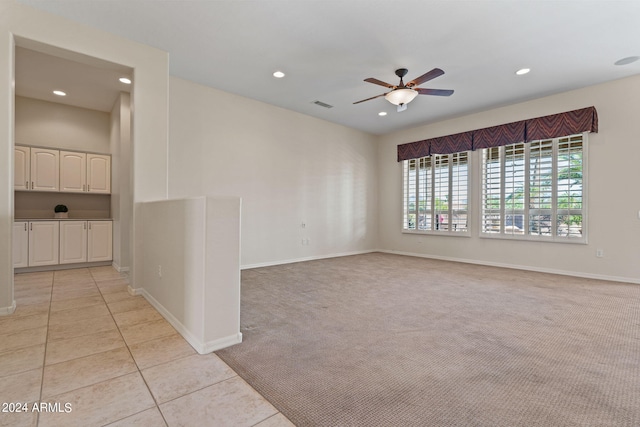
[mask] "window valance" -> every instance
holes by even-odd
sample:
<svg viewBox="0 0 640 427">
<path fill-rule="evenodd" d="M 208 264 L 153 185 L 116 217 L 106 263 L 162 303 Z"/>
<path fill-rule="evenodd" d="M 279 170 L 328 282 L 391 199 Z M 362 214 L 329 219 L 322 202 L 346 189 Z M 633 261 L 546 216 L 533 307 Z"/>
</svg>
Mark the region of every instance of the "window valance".
<svg viewBox="0 0 640 427">
<path fill-rule="evenodd" d="M 480 129 L 473 132 L 473 149 L 489 148 L 521 142 L 525 141 L 526 121 L 521 121 Z"/>
<path fill-rule="evenodd" d="M 428 156 L 432 154 L 446 154 L 470 150 L 500 146 L 523 142 L 560 137 L 587 132 L 598 132 L 598 119 L 596 110 L 594 106 L 585 108 L 491 127 L 398 145 L 397 150 L 397 160 L 400 161 Z"/>
</svg>

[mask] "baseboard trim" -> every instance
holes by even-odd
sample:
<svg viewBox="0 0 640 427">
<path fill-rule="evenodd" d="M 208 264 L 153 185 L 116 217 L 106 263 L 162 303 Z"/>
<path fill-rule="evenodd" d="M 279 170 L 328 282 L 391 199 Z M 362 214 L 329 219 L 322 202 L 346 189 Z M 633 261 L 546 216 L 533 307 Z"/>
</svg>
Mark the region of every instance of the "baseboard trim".
<svg viewBox="0 0 640 427">
<path fill-rule="evenodd" d="M 143 289 L 133 289 L 129 288 L 129 292 L 135 292 L 135 295 L 142 295 L 184 338 L 199 354 L 207 354 L 242 342 L 242 334 L 239 332 L 234 335 L 220 338 L 212 341 L 206 342 L 202 341 L 194 335 L 174 316 L 160 303 L 151 295 Z"/>
<path fill-rule="evenodd" d="M 14 273 L 28 273 L 32 272 L 55 271 L 83 268 L 99 267 L 108 266 L 112 266 L 112 261 L 99 261 L 97 262 L 78 263 L 70 264 L 59 264 L 40 266 L 30 267 L 26 267 L 14 268 Z"/>
<path fill-rule="evenodd" d="M 330 254 L 306 257 L 267 262 L 251 264 L 241 265 L 240 269 L 242 270 L 256 268 L 272 266 L 302 262 L 309 261 L 355 255 L 370 253 L 375 252 L 382 252 L 376 249 L 372 249 L 370 250 L 356 251 Z"/>
<path fill-rule="evenodd" d="M 128 275 L 130 268 L 128 267 L 122 267 L 117 264 L 118 263 L 113 262 L 112 265 L 113 268 L 118 272 L 124 275 Z"/>
<path fill-rule="evenodd" d="M 546 273 L 591 279 L 628 283 L 636 284 L 640 284 L 640 279 L 634 279 L 626 277 L 611 276 L 572 271 L 545 268 L 503 263 L 476 260 L 452 257 L 439 256 L 435 255 L 389 250 L 378 250 L 377 252 L 409 256 L 447 261 L 459 262 L 463 263 L 479 265 L 505 268 Z"/>
<path fill-rule="evenodd" d="M 143 294 L 143 290 L 140 288 L 133 288 L 129 285 L 127 288 L 129 294 L 133 296 L 141 295 Z"/>
<path fill-rule="evenodd" d="M 215 340 L 204 343 L 203 350 L 200 354 L 205 354 L 220 350 L 242 342 L 243 336 L 241 332 L 238 332 L 237 334 L 225 337 Z"/>
<path fill-rule="evenodd" d="M 12 305 L 8 307 L 1 307 L 0 310 L 0 316 L 5 316 L 10 315 L 14 313 L 16 308 L 16 304 L 15 299 L 12 303 Z"/>
</svg>

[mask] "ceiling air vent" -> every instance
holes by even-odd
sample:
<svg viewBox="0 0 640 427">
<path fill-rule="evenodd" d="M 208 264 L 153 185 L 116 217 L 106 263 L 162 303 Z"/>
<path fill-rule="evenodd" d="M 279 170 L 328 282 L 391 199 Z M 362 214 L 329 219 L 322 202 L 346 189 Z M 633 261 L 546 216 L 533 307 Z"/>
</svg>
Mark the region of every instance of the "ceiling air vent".
<svg viewBox="0 0 640 427">
<path fill-rule="evenodd" d="M 333 108 L 333 106 L 325 103 L 318 100 L 314 101 L 312 103 L 322 107 L 327 108 Z"/>
</svg>

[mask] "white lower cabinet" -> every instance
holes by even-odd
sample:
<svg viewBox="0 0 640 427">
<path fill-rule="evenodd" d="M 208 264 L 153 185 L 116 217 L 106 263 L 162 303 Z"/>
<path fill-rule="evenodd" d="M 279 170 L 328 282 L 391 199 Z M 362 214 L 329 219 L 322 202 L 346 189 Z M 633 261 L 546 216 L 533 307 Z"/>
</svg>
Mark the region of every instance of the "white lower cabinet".
<svg viewBox="0 0 640 427">
<path fill-rule="evenodd" d="M 112 261 L 112 221 L 88 221 L 88 237 L 87 262 Z"/>
<path fill-rule="evenodd" d="M 29 223 L 29 257 L 28 262 L 29 266 L 41 266 L 58 264 L 59 260 L 59 221 L 35 221 Z"/>
<path fill-rule="evenodd" d="M 108 261 L 112 261 L 112 221 L 108 220 L 85 221 L 81 220 L 72 220 L 68 221 L 32 221 L 14 222 L 13 235 L 13 268 L 42 266 L 49 265 Z"/>
<path fill-rule="evenodd" d="M 112 260 L 112 221 L 60 221 L 60 264 L 108 261 Z"/>
<path fill-rule="evenodd" d="M 87 262 L 87 221 L 60 221 L 60 264 L 66 264 Z"/>
<path fill-rule="evenodd" d="M 29 252 L 29 231 L 28 233 L 29 222 L 14 222 L 13 231 L 13 264 L 14 268 L 26 267 L 28 266 Z"/>
</svg>

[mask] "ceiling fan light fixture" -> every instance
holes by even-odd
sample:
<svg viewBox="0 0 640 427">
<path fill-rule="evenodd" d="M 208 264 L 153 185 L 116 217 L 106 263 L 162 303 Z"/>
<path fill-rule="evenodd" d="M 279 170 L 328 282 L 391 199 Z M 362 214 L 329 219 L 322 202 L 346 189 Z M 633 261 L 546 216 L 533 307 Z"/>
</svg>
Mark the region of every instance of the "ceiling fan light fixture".
<svg viewBox="0 0 640 427">
<path fill-rule="evenodd" d="M 394 105 L 398 105 L 407 104 L 413 100 L 418 94 L 416 90 L 405 88 L 400 88 L 394 90 L 390 92 L 385 95 L 385 99 Z"/>
</svg>

